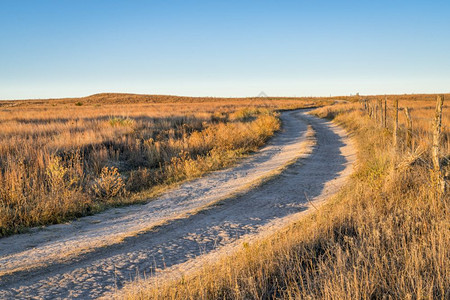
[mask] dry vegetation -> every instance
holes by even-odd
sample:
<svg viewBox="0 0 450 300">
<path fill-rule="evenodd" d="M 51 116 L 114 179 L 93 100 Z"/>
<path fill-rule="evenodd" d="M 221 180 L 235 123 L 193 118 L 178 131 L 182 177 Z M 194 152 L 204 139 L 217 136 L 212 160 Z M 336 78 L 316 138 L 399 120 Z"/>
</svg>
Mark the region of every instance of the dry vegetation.
<svg viewBox="0 0 450 300">
<path fill-rule="evenodd" d="M 182 279 L 153 284 L 138 282 L 129 286 L 117 297 L 128 299 L 266 299 L 270 298 L 301 299 L 450 299 L 450 193 L 439 195 L 430 176 L 430 148 L 431 134 L 429 127 L 435 106 L 434 97 L 430 97 L 432 101 L 417 101 L 413 99 L 400 99 L 400 106 L 413 108 L 414 125 L 413 150 L 402 142 L 397 151 L 393 151 L 391 130 L 382 128 L 362 111 L 359 104 L 348 104 L 322 108 L 315 111 L 318 116 L 330 118 L 343 126 L 353 134 L 358 146 L 358 166 L 348 185 L 324 206 L 272 237 L 251 245 L 245 244 L 239 252 Z M 444 109 L 444 134 L 441 153 L 443 164 L 447 164 L 450 157 L 450 118 L 448 104 Z M 400 129 L 400 140 L 404 141 L 405 130 L 404 119 Z"/>
<path fill-rule="evenodd" d="M 258 148 L 280 127 L 273 109 L 287 109 L 317 105 L 319 101 L 283 98 L 277 99 L 250 99 L 190 98 L 184 97 L 119 94 L 99 94 L 84 98 L 16 101 L 0 101 L 0 237 L 34 226 L 61 222 L 80 216 L 97 212 L 109 206 L 146 201 L 153 191 L 172 183 L 198 176 L 205 172 L 226 166 L 243 154 Z"/>
</svg>

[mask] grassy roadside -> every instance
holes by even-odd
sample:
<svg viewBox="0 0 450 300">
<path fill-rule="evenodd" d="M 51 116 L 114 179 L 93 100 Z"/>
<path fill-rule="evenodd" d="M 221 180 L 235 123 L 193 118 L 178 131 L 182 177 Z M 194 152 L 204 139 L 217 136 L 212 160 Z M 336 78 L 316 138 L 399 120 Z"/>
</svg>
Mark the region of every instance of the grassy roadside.
<svg viewBox="0 0 450 300">
<path fill-rule="evenodd" d="M 165 120 L 164 126 L 168 127 L 169 138 L 143 139 L 151 123 L 139 125 L 133 118 L 124 119 L 114 118 L 98 121 L 106 129 L 125 133 L 121 136 L 113 136 L 112 141 L 118 145 L 103 150 L 106 159 L 101 160 L 95 151 L 90 154 L 83 154 L 76 148 L 58 155 L 43 147 L 36 148 L 29 145 L 5 150 L 5 160 L 0 162 L 0 237 L 25 230 L 29 227 L 63 222 L 78 217 L 99 212 L 108 207 L 143 202 L 167 187 L 185 180 L 198 177 L 207 172 L 228 166 L 247 153 L 257 150 L 280 126 L 278 115 L 270 110 L 254 108 L 243 108 L 223 116 L 214 114 L 208 122 L 194 119 L 193 123 L 201 123 L 200 129 L 185 130 L 191 123 L 179 125 L 179 120 L 175 118 Z M 58 127 L 67 125 L 53 124 L 55 131 L 63 130 Z M 117 156 L 114 160 L 109 158 L 108 151 Z M 131 164 L 139 167 L 126 170 Z M 91 170 L 93 165 L 97 166 L 98 171 Z"/>
<path fill-rule="evenodd" d="M 116 296 L 122 299 L 243 299 L 280 298 L 337 299 L 380 298 L 421 299 L 425 298 L 446 299 L 450 297 L 450 234 L 449 193 L 439 199 L 433 191 L 427 166 L 418 162 L 404 164 L 404 156 L 392 152 L 390 132 L 376 126 L 374 122 L 362 114 L 355 105 L 340 105 L 314 111 L 318 116 L 330 118 L 353 134 L 358 148 L 358 166 L 347 186 L 318 211 L 298 221 L 274 236 L 251 245 L 244 244 L 241 251 L 182 279 L 162 283 L 157 286 L 139 282 L 129 286 Z"/>
</svg>

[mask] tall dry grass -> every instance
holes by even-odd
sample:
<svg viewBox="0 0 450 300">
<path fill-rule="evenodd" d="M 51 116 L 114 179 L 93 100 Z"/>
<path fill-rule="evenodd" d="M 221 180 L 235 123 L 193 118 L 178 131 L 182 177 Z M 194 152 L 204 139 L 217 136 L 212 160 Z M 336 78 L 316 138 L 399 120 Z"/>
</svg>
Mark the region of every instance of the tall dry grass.
<svg viewBox="0 0 450 300">
<path fill-rule="evenodd" d="M 118 94 L 101 94 L 83 98 L 0 102 L 0 237 L 21 231 L 29 227 L 62 222 L 70 219 L 100 211 L 108 206 L 146 201 L 154 188 L 167 185 L 174 182 L 199 176 L 205 172 L 226 166 L 243 154 L 257 149 L 279 128 L 277 116 L 268 109 L 296 108 L 315 104 L 312 100 L 284 99 L 237 99 L 191 98 Z"/>
<path fill-rule="evenodd" d="M 448 192 L 441 197 L 437 194 L 430 176 L 430 161 L 427 152 L 411 161 L 409 148 L 403 146 L 396 152 L 392 150 L 392 136 L 390 131 L 383 128 L 361 111 L 358 103 L 328 107 L 314 111 L 317 115 L 330 118 L 343 126 L 353 135 L 358 147 L 358 166 L 348 185 L 335 197 L 317 211 L 302 219 L 269 238 L 250 245 L 244 244 L 241 251 L 193 274 L 188 274 L 181 280 L 166 281 L 155 285 L 144 281 L 133 283 L 116 296 L 122 299 L 342 299 L 450 299 L 450 196 Z M 430 140 L 430 133 L 426 130 L 420 131 L 414 137 L 416 145 L 425 144 Z M 447 143 L 441 154 L 443 159 L 450 155 Z M 447 107 L 443 115 L 448 116 Z M 446 131 L 444 141 L 450 133 Z"/>
</svg>

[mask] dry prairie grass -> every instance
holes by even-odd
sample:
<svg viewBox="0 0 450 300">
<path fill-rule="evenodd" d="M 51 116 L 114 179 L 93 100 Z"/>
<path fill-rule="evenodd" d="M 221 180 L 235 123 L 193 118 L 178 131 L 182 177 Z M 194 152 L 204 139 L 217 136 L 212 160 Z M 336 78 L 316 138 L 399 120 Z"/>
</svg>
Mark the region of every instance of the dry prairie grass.
<svg viewBox="0 0 450 300">
<path fill-rule="evenodd" d="M 258 149 L 279 127 L 278 117 L 270 110 L 304 107 L 320 104 L 319 101 L 292 99 L 239 99 L 197 98 L 116 94 L 101 94 L 83 98 L 15 101 L 0 101 L 0 237 L 34 226 L 56 223 L 99 211 L 109 206 L 146 201 L 153 188 L 167 185 L 182 180 L 199 176 L 205 172 L 226 166 L 243 154 Z"/>
<path fill-rule="evenodd" d="M 430 179 L 429 156 L 427 151 L 417 160 L 404 164 L 404 168 L 395 168 L 407 159 L 410 150 L 403 144 L 397 152 L 392 151 L 392 140 L 390 131 L 382 128 L 360 110 L 360 104 L 346 104 L 322 108 L 315 111 L 317 115 L 334 119 L 353 134 L 358 148 L 358 166 L 348 185 L 335 197 L 317 211 L 302 219 L 269 238 L 251 245 L 244 244 L 242 249 L 237 253 L 199 271 L 185 276 L 182 280 L 166 281 L 153 286 L 144 281 L 133 283 L 116 296 L 121 299 L 344 299 L 450 299 L 450 197 L 448 192 L 441 197 L 437 195 Z M 430 133 L 424 123 L 416 123 L 415 145 L 429 145 Z M 434 102 L 415 103 L 400 101 L 430 118 L 428 106 L 434 106 Z M 450 153 L 448 145 L 449 131 L 447 130 L 444 137 L 443 157 L 448 157 Z M 448 107 L 445 107 L 444 114 L 448 125 Z"/>
</svg>

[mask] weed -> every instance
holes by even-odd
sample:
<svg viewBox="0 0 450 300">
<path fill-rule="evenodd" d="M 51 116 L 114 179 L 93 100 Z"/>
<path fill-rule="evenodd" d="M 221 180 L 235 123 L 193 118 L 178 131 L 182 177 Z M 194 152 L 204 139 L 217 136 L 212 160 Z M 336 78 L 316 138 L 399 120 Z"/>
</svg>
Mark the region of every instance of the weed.
<svg viewBox="0 0 450 300">
<path fill-rule="evenodd" d="M 117 168 L 111 167 L 112 168 L 107 167 L 103 167 L 99 178 L 97 179 L 92 187 L 92 191 L 97 198 L 103 201 L 109 200 L 115 197 L 124 195 L 125 191 L 125 185 L 119 173 Z"/>
</svg>

